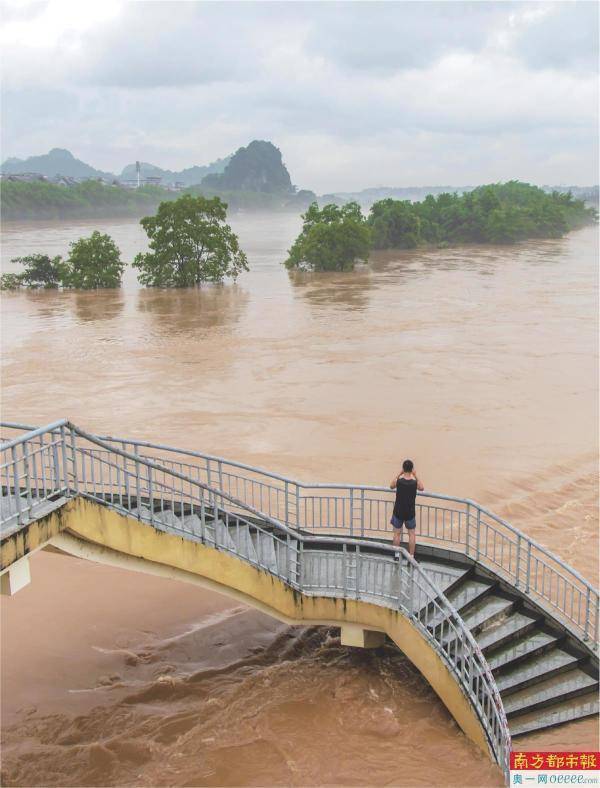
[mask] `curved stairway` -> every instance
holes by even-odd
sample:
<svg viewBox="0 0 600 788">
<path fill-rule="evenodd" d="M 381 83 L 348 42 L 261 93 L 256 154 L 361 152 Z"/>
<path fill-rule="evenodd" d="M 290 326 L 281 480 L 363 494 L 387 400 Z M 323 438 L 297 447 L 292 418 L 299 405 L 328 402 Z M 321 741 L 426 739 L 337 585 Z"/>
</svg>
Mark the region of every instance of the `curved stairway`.
<svg viewBox="0 0 600 788">
<path fill-rule="evenodd" d="M 429 575 L 475 638 L 493 674 L 504 705 L 512 738 L 597 714 L 600 710 L 598 659 L 590 650 L 528 599 L 526 595 L 510 587 L 496 576 L 473 563 L 458 560 L 452 561 L 430 546 L 417 546 L 416 561 Z M 214 527 L 215 546 L 231 550 L 239 543 L 242 555 L 257 561 L 262 544 L 267 549 L 264 534 L 239 521 L 234 514 L 222 511 L 218 517 L 208 516 Z M 360 598 L 380 604 L 385 589 L 391 587 L 395 562 L 388 552 L 382 553 L 375 542 L 369 547 L 362 547 L 361 554 L 378 556 L 378 565 L 365 578 Z M 331 592 L 331 583 L 319 575 L 318 551 L 342 550 L 325 537 L 319 540 L 312 537 L 310 550 L 304 549 L 304 587 L 325 595 Z M 195 523 L 188 515 L 179 516 L 175 510 L 159 508 L 153 515 L 155 527 L 179 534 L 190 530 Z M 437 635 L 446 622 L 439 616 L 427 619 L 427 628 Z M 450 634 L 443 638 L 444 649 L 457 652 L 461 644 Z M 421 621 L 431 612 L 432 604 L 422 607 L 416 599 L 414 609 Z M 352 562 L 347 562 L 346 588 L 352 588 L 356 578 Z M 344 588 L 340 558 L 337 587 Z M 267 560 L 276 566 L 276 557 L 271 545 Z M 142 518 L 150 521 L 150 511 L 146 506 L 141 509 Z M 300 577 L 301 567 L 296 563 L 292 568 L 292 575 Z M 230 525 L 226 527 L 223 519 L 226 515 Z M 261 522 L 263 530 L 269 526 Z"/>
<path fill-rule="evenodd" d="M 403 549 L 396 559 L 389 539 L 390 491 L 383 488 L 343 485 L 308 485 L 249 466 L 194 452 L 135 441 L 94 436 L 63 420 L 16 437 L 1 446 L 3 580 L 21 560 L 27 560 L 29 529 L 72 500 L 80 497 L 151 525 L 155 529 L 222 551 L 269 573 L 305 596 L 360 600 L 401 612 L 412 621 L 444 660 L 479 717 L 496 760 L 506 770 L 510 739 L 598 713 L 598 592 L 573 569 L 531 539 L 474 502 L 427 493 L 418 502 L 419 536 L 415 563 Z M 11 429 L 26 429 L 20 425 L 2 425 Z"/>
</svg>

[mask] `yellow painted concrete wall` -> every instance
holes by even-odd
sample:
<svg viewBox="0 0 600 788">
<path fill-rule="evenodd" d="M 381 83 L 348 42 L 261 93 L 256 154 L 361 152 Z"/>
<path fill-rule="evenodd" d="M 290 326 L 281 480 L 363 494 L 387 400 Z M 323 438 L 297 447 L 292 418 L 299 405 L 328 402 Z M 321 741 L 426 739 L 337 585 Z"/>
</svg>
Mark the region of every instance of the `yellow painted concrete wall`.
<svg viewBox="0 0 600 788">
<path fill-rule="evenodd" d="M 174 535 L 158 531 L 149 525 L 119 514 L 101 505 L 80 498 L 69 501 L 62 509 L 31 525 L 19 539 L 9 540 L 2 547 L 2 569 L 24 555 L 26 550 L 36 549 L 44 539 L 59 549 L 94 560 L 202 584 L 240 600 L 266 613 L 291 624 L 358 625 L 365 629 L 384 632 L 392 639 L 423 675 L 444 703 L 465 734 L 491 757 L 485 733 L 474 709 L 451 672 L 422 634 L 402 612 L 358 600 L 306 596 L 296 591 L 266 571 L 262 571 L 227 553 Z"/>
</svg>

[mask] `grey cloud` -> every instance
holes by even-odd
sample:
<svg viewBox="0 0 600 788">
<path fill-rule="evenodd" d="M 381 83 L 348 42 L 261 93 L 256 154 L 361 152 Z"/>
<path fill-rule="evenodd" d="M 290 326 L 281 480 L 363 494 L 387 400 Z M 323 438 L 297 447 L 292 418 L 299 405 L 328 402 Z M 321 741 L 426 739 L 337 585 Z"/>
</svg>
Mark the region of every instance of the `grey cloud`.
<svg viewBox="0 0 600 788">
<path fill-rule="evenodd" d="M 597 40 L 592 4 L 492 3 L 145 3 L 124 3 L 119 14 L 76 34 L 74 41 L 56 40 L 43 49 L 7 42 L 3 86 L 3 154 L 24 156 L 63 146 L 101 169 L 114 171 L 138 158 L 174 169 L 222 157 L 254 138 L 269 138 L 280 146 L 296 184 L 325 191 L 386 183 L 463 182 L 483 180 L 505 177 L 555 180 L 570 167 L 572 181 L 587 179 L 597 165 L 596 135 L 597 105 L 595 69 L 589 68 Z M 556 175 L 543 172 L 543 167 L 555 167 Z"/>
<path fill-rule="evenodd" d="M 364 3 L 360 2 L 352 5 L 351 9 L 339 3 L 324 4 L 307 38 L 307 47 L 344 67 L 360 71 L 371 70 L 383 73 L 396 72 L 403 69 L 425 67 L 449 53 L 458 51 L 478 52 L 485 48 L 491 31 L 501 22 L 506 20 L 513 3 L 445 2 Z"/>
<path fill-rule="evenodd" d="M 599 53 L 598 41 L 599 19 L 599 7 L 598 2 L 580 1 L 575 3 L 550 3 L 546 8 L 546 13 L 522 28 L 515 38 L 515 52 L 528 64 L 539 69 L 547 68 L 560 69 L 583 69 L 597 73 Z"/>
</svg>

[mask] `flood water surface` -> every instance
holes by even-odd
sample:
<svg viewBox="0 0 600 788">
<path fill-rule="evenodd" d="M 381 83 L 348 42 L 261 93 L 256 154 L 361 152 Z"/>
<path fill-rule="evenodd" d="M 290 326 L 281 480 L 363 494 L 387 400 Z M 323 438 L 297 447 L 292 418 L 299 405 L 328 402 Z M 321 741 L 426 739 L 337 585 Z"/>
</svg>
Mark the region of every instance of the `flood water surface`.
<svg viewBox="0 0 600 788">
<path fill-rule="evenodd" d="M 368 265 L 347 274 L 288 274 L 281 263 L 301 224 L 296 216 L 242 216 L 232 220 L 252 269 L 234 284 L 185 291 L 140 290 L 129 268 L 121 291 L 16 293 L 3 295 L 3 419 L 40 425 L 65 416 L 90 431 L 152 440 L 237 459 L 305 480 L 387 484 L 405 456 L 412 456 L 428 490 L 477 499 L 562 556 L 597 583 L 597 234 L 588 228 L 560 240 L 531 242 L 513 247 L 483 247 L 377 254 Z M 422 678 L 395 649 L 361 653 L 341 647 L 336 630 L 286 627 L 224 598 L 193 587 L 44 553 L 32 557 L 33 585 L 2 603 L 2 672 L 5 785 L 260 785 L 293 784 L 500 785 L 502 777 L 468 742 Z M 10 257 L 37 251 L 66 253 L 69 242 L 96 229 L 111 233 L 129 263 L 145 241 L 136 222 L 109 224 L 6 224 L 3 233 L 3 266 L 11 271 Z M 598 726 L 586 720 L 520 741 L 519 747 L 595 749 Z"/>
</svg>

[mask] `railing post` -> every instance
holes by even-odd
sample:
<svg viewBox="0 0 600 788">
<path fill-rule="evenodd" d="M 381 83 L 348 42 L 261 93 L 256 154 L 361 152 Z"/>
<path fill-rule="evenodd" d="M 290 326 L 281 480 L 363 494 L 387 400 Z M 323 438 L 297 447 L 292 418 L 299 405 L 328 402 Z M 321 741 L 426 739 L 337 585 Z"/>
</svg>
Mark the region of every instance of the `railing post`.
<svg viewBox="0 0 600 788">
<path fill-rule="evenodd" d="M 60 473 L 58 453 L 56 444 L 53 433 L 51 433 L 50 438 L 52 442 L 52 451 L 53 473 L 53 490 L 55 491 L 59 489 L 60 483 Z"/>
<path fill-rule="evenodd" d="M 285 572 L 286 580 L 290 582 L 290 537 L 288 533 L 286 533 L 286 565 Z"/>
<path fill-rule="evenodd" d="M 342 566 L 343 588 L 343 597 L 346 598 L 347 596 L 347 545 L 345 541 L 342 546 Z"/>
<path fill-rule="evenodd" d="M 152 471 L 152 467 L 148 466 L 148 488 L 149 500 L 150 520 L 152 525 L 154 525 L 154 496 L 153 492 Z"/>
<path fill-rule="evenodd" d="M 591 594 L 590 587 L 587 586 L 585 612 L 584 640 L 585 641 L 589 641 L 590 608 Z"/>
<path fill-rule="evenodd" d="M 141 520 L 141 508 L 142 504 L 141 497 L 140 469 L 139 454 L 139 444 L 133 444 L 133 449 L 136 456 L 135 465 L 136 491 L 136 504 L 138 520 Z"/>
<path fill-rule="evenodd" d="M 218 462 L 218 470 L 219 484 L 219 488 L 222 492 L 223 490 L 223 480 L 222 463 L 220 459 Z"/>
<path fill-rule="evenodd" d="M 79 491 L 79 484 L 77 462 L 76 443 L 76 439 L 74 430 L 71 427 L 70 431 L 71 457 L 73 470 L 74 490 L 77 495 Z"/>
<path fill-rule="evenodd" d="M 527 552 L 526 578 L 525 592 L 529 593 L 530 588 L 531 572 L 531 549 L 532 545 L 530 541 L 528 541 Z"/>
<path fill-rule="evenodd" d="M 65 486 L 65 491 L 67 495 L 70 495 L 70 486 L 69 482 L 67 460 L 65 427 L 61 426 L 60 430 L 61 440 L 61 451 L 62 457 L 63 471 Z"/>
<path fill-rule="evenodd" d="M 408 572 L 407 574 L 410 587 L 409 588 L 409 617 L 414 619 L 414 568 L 411 562 L 408 560 L 407 565 Z"/>
<path fill-rule="evenodd" d="M 470 551 L 470 536 L 471 520 L 470 511 L 471 507 L 469 502 L 466 505 L 466 518 L 467 522 L 466 527 L 466 555 L 470 557 L 469 555 Z"/>
<path fill-rule="evenodd" d="M 518 590 L 519 586 L 520 565 L 521 553 L 521 545 L 522 539 L 520 533 L 517 538 L 516 549 L 516 558 L 515 581 L 515 586 Z"/>
<path fill-rule="evenodd" d="M 354 499 L 354 488 L 350 488 L 350 536 L 352 537 L 354 533 L 353 519 Z"/>
<path fill-rule="evenodd" d="M 365 490 L 361 488 L 361 537 L 364 538 L 365 532 Z"/>
<path fill-rule="evenodd" d="M 202 495 L 200 505 L 201 515 L 200 519 L 201 523 L 200 537 L 203 544 L 205 541 L 206 516 L 205 509 L 205 499 Z"/>
<path fill-rule="evenodd" d="M 300 519 L 300 486 L 296 481 L 296 521 L 295 525 L 299 530 L 301 526 Z"/>
<path fill-rule="evenodd" d="M 479 561 L 480 555 L 480 543 L 481 537 L 480 533 L 481 525 L 481 510 L 479 506 L 477 506 L 477 519 L 476 542 L 476 560 Z"/>
<path fill-rule="evenodd" d="M 355 554 L 356 558 L 356 598 L 359 599 L 360 597 L 360 580 L 361 564 L 361 560 L 360 545 L 357 545 Z"/>
<path fill-rule="evenodd" d="M 28 443 L 26 440 L 23 444 L 23 461 L 25 480 L 25 486 L 27 498 L 27 506 L 29 511 L 31 511 L 33 504 L 32 505 L 31 482 L 31 475 L 29 459 L 29 454 Z"/>
<path fill-rule="evenodd" d="M 285 517 L 285 524 L 289 527 L 290 523 L 289 522 L 289 484 L 287 479 L 284 484 L 284 495 Z"/>
<path fill-rule="evenodd" d="M 22 512 L 20 492 L 20 486 L 18 468 L 18 460 L 16 450 L 16 446 L 12 446 L 11 453 L 13 468 L 13 476 L 14 492 L 17 514 L 17 522 L 20 526 L 22 522 Z"/>
</svg>

